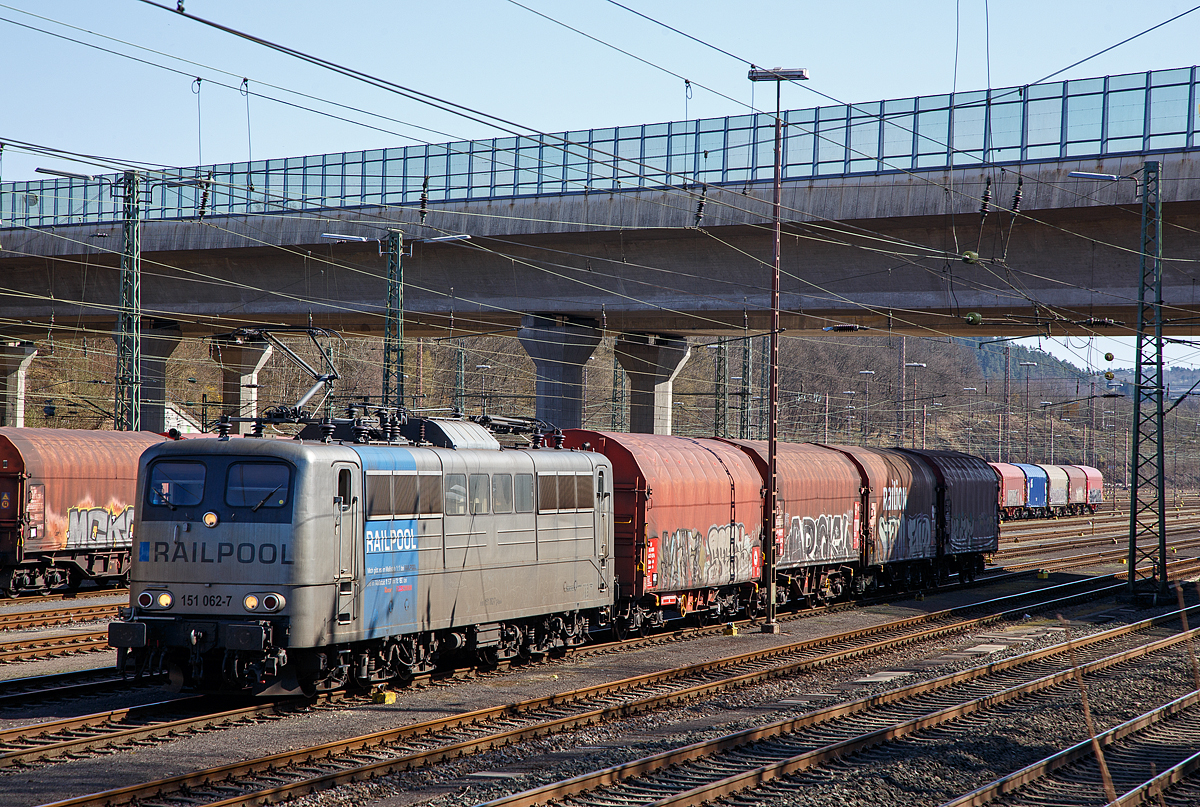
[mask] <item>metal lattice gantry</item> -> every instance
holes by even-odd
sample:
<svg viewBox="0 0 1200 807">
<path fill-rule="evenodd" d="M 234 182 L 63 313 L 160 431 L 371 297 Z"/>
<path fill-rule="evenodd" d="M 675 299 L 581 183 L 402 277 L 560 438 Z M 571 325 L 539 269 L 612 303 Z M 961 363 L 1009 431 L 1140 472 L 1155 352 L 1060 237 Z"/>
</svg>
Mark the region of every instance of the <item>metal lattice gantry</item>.
<svg viewBox="0 0 1200 807">
<path fill-rule="evenodd" d="M 1133 417 L 1133 443 L 1131 464 L 1130 525 L 1128 564 L 1128 590 L 1132 595 L 1136 588 L 1136 568 L 1139 563 L 1152 563 L 1158 594 L 1167 595 L 1165 524 L 1164 449 L 1163 413 L 1164 403 L 1162 307 L 1160 172 L 1159 161 L 1147 161 L 1144 166 L 1142 181 L 1142 217 Z"/>
<path fill-rule="evenodd" d="M 393 230 L 388 232 L 384 240 L 387 263 L 387 293 L 384 332 L 384 356 L 382 402 L 384 406 L 403 406 L 405 399 L 404 364 L 404 312 L 403 237 L 401 233 Z"/>
<path fill-rule="evenodd" d="M 726 342 L 722 340 L 711 346 L 714 351 L 714 374 L 716 387 L 714 397 L 714 437 L 728 437 L 728 399 L 729 395 L 728 378 L 728 351 Z"/>
<path fill-rule="evenodd" d="M 141 179 L 137 172 L 124 172 L 120 193 L 123 198 L 123 230 L 120 277 L 121 281 L 121 293 L 116 340 L 117 344 L 117 362 L 114 415 L 115 427 L 119 430 L 140 431 L 141 389 L 141 286 L 140 258 Z"/>
</svg>

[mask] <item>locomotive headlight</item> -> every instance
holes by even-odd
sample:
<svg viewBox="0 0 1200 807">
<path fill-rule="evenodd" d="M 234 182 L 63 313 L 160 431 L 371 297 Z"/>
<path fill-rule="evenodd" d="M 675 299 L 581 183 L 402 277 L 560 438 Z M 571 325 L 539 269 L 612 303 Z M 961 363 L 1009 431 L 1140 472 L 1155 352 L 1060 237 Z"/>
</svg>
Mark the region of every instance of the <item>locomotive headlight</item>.
<svg viewBox="0 0 1200 807">
<path fill-rule="evenodd" d="M 274 593 L 270 593 L 263 596 L 262 601 L 262 607 L 268 611 L 274 612 L 283 608 L 286 603 L 285 599 L 282 595 Z"/>
<path fill-rule="evenodd" d="M 253 594 L 249 594 L 244 597 L 243 602 L 244 608 L 248 611 L 253 611 L 258 608 L 259 600 L 257 596 Z"/>
<path fill-rule="evenodd" d="M 165 609 L 170 608 L 173 603 L 173 596 L 168 592 L 161 592 L 157 598 L 157 603 L 159 607 Z"/>
<path fill-rule="evenodd" d="M 137 604 L 142 608 L 150 608 L 154 602 L 154 597 L 149 591 L 144 591 L 138 595 Z"/>
<path fill-rule="evenodd" d="M 210 511 L 203 515 L 203 522 L 206 527 L 213 528 L 219 523 L 219 516 L 214 512 Z"/>
</svg>

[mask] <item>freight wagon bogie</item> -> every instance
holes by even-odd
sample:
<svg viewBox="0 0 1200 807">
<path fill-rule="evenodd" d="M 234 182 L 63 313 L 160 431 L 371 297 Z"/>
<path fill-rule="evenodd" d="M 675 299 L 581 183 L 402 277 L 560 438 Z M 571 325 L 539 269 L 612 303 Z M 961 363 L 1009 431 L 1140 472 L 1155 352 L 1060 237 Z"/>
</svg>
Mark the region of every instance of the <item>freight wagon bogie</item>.
<svg viewBox="0 0 1200 807">
<path fill-rule="evenodd" d="M 119 587 L 128 584 L 128 550 L 122 550 L 104 554 L 90 553 L 84 556 L 69 554 L 52 554 L 40 555 L 33 560 L 0 570 L 0 590 L 10 597 L 15 597 L 25 594 L 42 594 L 54 591 L 75 591 L 85 581 L 90 581 L 101 587 Z"/>
<path fill-rule="evenodd" d="M 746 583 L 724 587 L 681 591 L 661 594 L 649 593 L 636 600 L 630 597 L 620 597 L 614 607 L 613 627 L 617 637 L 622 639 L 631 635 L 644 635 L 647 631 L 662 628 L 671 620 L 689 619 L 699 627 L 736 618 L 745 613 L 752 617 L 764 610 L 765 602 L 756 582 Z"/>
</svg>

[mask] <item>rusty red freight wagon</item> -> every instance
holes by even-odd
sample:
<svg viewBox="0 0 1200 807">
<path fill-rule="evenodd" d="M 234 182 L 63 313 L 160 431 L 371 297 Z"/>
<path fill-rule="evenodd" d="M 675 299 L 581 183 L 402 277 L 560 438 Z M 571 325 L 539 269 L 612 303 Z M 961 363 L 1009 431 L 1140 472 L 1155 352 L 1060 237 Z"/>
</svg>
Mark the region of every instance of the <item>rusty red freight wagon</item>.
<svg viewBox="0 0 1200 807">
<path fill-rule="evenodd" d="M 631 630 L 691 611 L 702 611 L 716 618 L 733 613 L 754 600 L 762 570 L 762 479 L 749 456 L 736 447 L 717 440 L 646 434 L 626 434 L 576 429 L 564 431 L 566 448 L 595 450 L 605 455 L 614 465 L 614 560 L 618 590 L 617 621 Z"/>
<path fill-rule="evenodd" d="M 1026 503 L 1026 477 L 1019 467 L 1008 463 L 1000 463 L 988 462 L 998 480 L 998 507 L 1001 520 L 1005 520 L 1023 517 Z"/>
<path fill-rule="evenodd" d="M 1060 466 L 1067 475 L 1068 479 L 1068 513 L 1075 515 L 1081 515 L 1088 511 L 1087 482 L 1087 475 L 1082 467 L 1069 465 Z"/>
<path fill-rule="evenodd" d="M 934 520 L 936 482 L 931 470 L 923 463 L 898 450 L 844 445 L 829 445 L 830 449 L 841 452 L 860 467 L 866 493 L 866 542 L 861 585 L 869 587 L 875 584 L 910 587 L 933 581 L 937 575 L 934 564 L 938 551 Z"/>
<path fill-rule="evenodd" d="M 87 578 L 102 583 L 118 583 L 128 572 L 138 458 L 146 448 L 167 439 L 155 433 L 0 427 L 0 589 L 9 594 L 76 586 Z"/>
<path fill-rule="evenodd" d="M 777 452 L 778 505 L 783 517 L 783 540 L 778 545 L 776 567 L 780 584 L 787 587 L 790 598 L 824 601 L 835 599 L 851 584 L 849 568 L 859 565 L 862 555 L 863 477 L 855 462 L 841 452 L 820 445 L 779 442 Z M 768 479 L 768 442 L 726 439 L 752 458 L 762 479 Z"/>
</svg>

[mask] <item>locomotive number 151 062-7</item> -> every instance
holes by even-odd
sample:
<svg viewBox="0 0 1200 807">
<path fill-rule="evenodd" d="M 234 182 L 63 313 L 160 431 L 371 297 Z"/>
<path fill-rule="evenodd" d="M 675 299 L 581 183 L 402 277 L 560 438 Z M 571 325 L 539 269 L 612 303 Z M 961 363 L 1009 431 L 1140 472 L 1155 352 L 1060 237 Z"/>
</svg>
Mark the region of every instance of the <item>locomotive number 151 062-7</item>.
<svg viewBox="0 0 1200 807">
<path fill-rule="evenodd" d="M 178 596 L 178 605 L 184 607 L 221 607 L 230 605 L 233 599 L 233 595 L 210 595 L 187 594 Z"/>
</svg>

